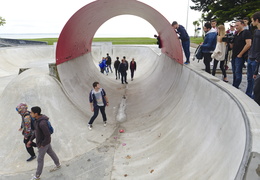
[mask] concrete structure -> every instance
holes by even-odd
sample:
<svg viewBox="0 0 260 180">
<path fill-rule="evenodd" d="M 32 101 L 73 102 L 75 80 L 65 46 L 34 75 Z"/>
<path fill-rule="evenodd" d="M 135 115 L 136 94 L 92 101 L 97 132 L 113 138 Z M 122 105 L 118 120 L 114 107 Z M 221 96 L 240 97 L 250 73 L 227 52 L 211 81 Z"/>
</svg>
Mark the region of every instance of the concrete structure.
<svg viewBox="0 0 260 180">
<path fill-rule="evenodd" d="M 1 61 L 0 68 L 1 82 L 0 114 L 1 126 L 0 147 L 0 179 L 9 180 L 28 179 L 35 172 L 36 161 L 28 163 L 24 161 L 29 157 L 23 145 L 21 133 L 17 131 L 20 125 L 20 118 L 15 109 L 16 105 L 24 101 L 31 107 L 37 105 L 42 107 L 43 113 L 49 116 L 55 131 L 52 137 L 52 144 L 62 163 L 62 169 L 52 173 L 47 172 L 54 164 L 47 155 L 42 179 L 55 180 L 73 179 L 82 180 L 112 180 L 128 179 L 139 180 L 147 179 L 151 180 L 164 179 L 176 180 L 199 179 L 206 180 L 225 179 L 229 180 L 246 178 L 250 180 L 260 178 L 256 172 L 260 158 L 259 154 L 260 150 L 259 122 L 260 116 L 259 106 L 242 92 L 197 68 L 194 62 L 188 66 L 183 66 L 180 44 L 169 25 L 158 13 L 143 4 L 133 0 L 102 0 L 98 0 L 81 9 L 69 20 L 62 33 L 58 43 L 56 57 L 61 83 L 48 74 L 48 64 L 55 61 L 53 54 L 55 47 L 39 48 L 6 48 L 0 49 Z M 97 64 L 100 54 L 106 55 L 101 46 L 91 47 L 91 41 L 97 28 L 106 20 L 103 14 L 107 14 L 107 20 L 117 14 L 111 14 L 116 4 L 120 10 L 124 6 L 127 11 L 117 13 L 129 13 L 143 17 L 155 27 L 162 38 L 164 47 L 161 53 L 157 46 L 148 47 L 144 46 L 112 46 L 112 58 L 126 56 L 129 61 L 133 56 L 138 64 L 135 80 L 127 85 L 123 85 L 110 73 L 108 77 L 100 73 Z M 98 81 L 106 91 L 111 105 L 107 107 L 108 127 L 103 127 L 101 116 L 97 118 L 92 131 L 87 130 L 87 123 L 92 115 L 88 101 L 88 95 L 94 81 Z M 109 13 L 101 13 L 102 17 L 95 16 L 95 21 L 83 21 L 79 17 L 89 18 L 84 16 L 96 9 L 96 5 L 101 8 L 104 4 Z M 19 68 L 31 68 L 18 75 Z M 91 33 L 85 39 L 80 40 L 89 29 Z M 165 30 L 157 24 L 166 23 Z M 119 129 L 124 129 L 126 133 L 119 133 Z M 153 17 L 158 19 L 163 21 L 153 21 Z M 131 11 L 132 7 L 139 9 Z M 90 22 L 98 22 L 91 25 Z M 64 36 L 69 35 L 71 29 L 71 36 Z"/>
<path fill-rule="evenodd" d="M 36 45 L 47 45 L 47 42 L 36 41 L 26 40 L 12 39 L 4 38 L 0 38 L 0 47 L 5 47 L 20 46 Z"/>
</svg>

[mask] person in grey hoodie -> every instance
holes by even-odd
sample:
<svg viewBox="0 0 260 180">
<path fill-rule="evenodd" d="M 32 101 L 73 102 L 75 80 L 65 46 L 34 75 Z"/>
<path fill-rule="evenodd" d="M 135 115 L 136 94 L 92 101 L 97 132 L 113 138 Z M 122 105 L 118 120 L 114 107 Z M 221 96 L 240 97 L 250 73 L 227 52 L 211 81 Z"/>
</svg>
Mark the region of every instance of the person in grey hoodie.
<svg viewBox="0 0 260 180">
<path fill-rule="evenodd" d="M 44 157 L 46 153 L 51 157 L 55 164 L 56 166 L 50 171 L 54 171 L 60 168 L 61 166 L 59 159 L 56 154 L 53 150 L 51 144 L 51 134 L 48 126 L 48 122 L 46 122 L 50 119 L 46 116 L 41 114 L 41 108 L 37 106 L 31 108 L 31 118 L 35 118 L 34 125 L 35 131 L 27 144 L 29 147 L 35 137 L 36 139 L 36 144 L 38 148 L 39 152 L 37 160 L 38 164 L 35 176 L 32 178 L 35 180 L 39 180 L 42 173 L 44 162 Z"/>
</svg>

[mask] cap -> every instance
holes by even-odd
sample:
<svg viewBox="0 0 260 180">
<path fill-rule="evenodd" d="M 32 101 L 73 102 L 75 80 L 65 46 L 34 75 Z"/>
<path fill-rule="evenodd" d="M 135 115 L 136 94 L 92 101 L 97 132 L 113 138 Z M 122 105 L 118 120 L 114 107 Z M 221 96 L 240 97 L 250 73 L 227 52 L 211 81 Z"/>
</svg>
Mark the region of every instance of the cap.
<svg viewBox="0 0 260 180">
<path fill-rule="evenodd" d="M 16 108 L 17 111 L 20 112 L 28 109 L 28 108 L 27 104 L 23 103 L 20 103 Z"/>
<path fill-rule="evenodd" d="M 231 24 L 230 22 L 230 26 L 234 27 L 235 25 L 235 23 L 233 21 Z"/>
</svg>

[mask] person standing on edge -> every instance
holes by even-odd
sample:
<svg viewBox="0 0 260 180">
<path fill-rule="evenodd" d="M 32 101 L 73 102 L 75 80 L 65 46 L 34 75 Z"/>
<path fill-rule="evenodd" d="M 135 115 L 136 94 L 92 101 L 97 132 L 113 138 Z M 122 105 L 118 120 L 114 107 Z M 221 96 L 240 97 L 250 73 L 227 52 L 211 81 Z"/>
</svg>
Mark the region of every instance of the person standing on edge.
<svg viewBox="0 0 260 180">
<path fill-rule="evenodd" d="M 203 59 L 205 66 L 205 71 L 211 74 L 210 65 L 210 63 L 212 60 L 211 56 L 214 50 L 215 50 L 217 39 L 217 33 L 213 31 L 211 31 L 211 24 L 207 22 L 206 24 L 205 22 L 203 29 L 206 34 L 205 35 L 204 41 L 201 45 L 203 55 L 204 61 Z"/>
<path fill-rule="evenodd" d="M 109 68 L 112 74 L 113 72 L 111 66 L 112 62 L 111 57 L 110 58 L 109 53 L 107 53 L 107 63 L 106 61 L 107 65 L 107 72 L 109 72 Z"/>
<path fill-rule="evenodd" d="M 31 157 L 26 161 L 31 161 L 36 158 L 36 156 L 33 147 L 36 147 L 36 143 L 32 142 L 31 146 L 27 147 L 27 144 L 33 134 L 33 131 L 34 129 L 32 125 L 32 119 L 30 115 L 30 112 L 27 110 L 28 108 L 27 104 L 21 103 L 16 107 L 17 112 L 21 115 L 22 119 L 21 127 L 20 127 L 19 131 L 22 131 L 22 134 L 24 137 L 23 141 L 25 145 L 27 151 L 30 155 Z"/>
<path fill-rule="evenodd" d="M 248 17 L 244 17 L 243 20 L 244 24 L 244 28 L 245 30 L 249 30 L 251 33 L 251 28 L 249 24 L 249 18 Z"/>
<path fill-rule="evenodd" d="M 217 43 L 216 47 L 212 55 L 210 56 L 214 59 L 214 63 L 212 71 L 212 75 L 215 76 L 217 65 L 220 60 L 220 68 L 222 72 L 223 76 L 223 80 L 224 82 L 228 82 L 226 72 L 224 65 L 225 61 L 226 50 L 226 43 L 222 41 L 222 40 L 225 35 L 225 27 L 223 25 L 219 25 L 221 26 L 218 26 L 218 30 Z"/>
<path fill-rule="evenodd" d="M 255 102 L 257 102 L 260 107 L 260 11 L 255 13 L 254 13 L 251 19 L 252 21 L 252 25 L 257 27 L 257 28 L 254 33 L 254 37 L 253 41 L 252 46 L 249 53 L 249 59 L 251 60 L 255 59 L 256 62 L 257 60 L 257 65 L 255 69 L 255 72 L 253 78 L 255 79 L 254 86 L 254 98 Z"/>
<path fill-rule="evenodd" d="M 217 21 L 215 20 L 211 20 L 211 32 L 216 32 L 217 34 Z"/>
<path fill-rule="evenodd" d="M 237 32 L 234 37 L 234 40 L 232 44 L 230 44 L 232 49 L 232 62 L 231 60 L 233 75 L 233 86 L 237 88 L 239 88 L 239 86 L 242 80 L 242 71 L 245 59 L 247 57 L 247 53 L 249 49 L 251 46 L 251 40 L 252 36 L 249 30 L 244 30 L 244 24 L 243 20 L 239 20 L 234 24 L 236 24 L 236 28 Z"/>
<path fill-rule="evenodd" d="M 114 63 L 115 74 L 116 76 L 116 80 L 119 79 L 120 79 L 120 73 L 118 72 L 119 64 L 120 64 L 119 57 L 115 58 L 117 59 Z M 117 79 L 117 77 L 118 77 L 118 78 Z"/>
<path fill-rule="evenodd" d="M 226 32 L 226 34 L 230 34 L 235 35 L 236 33 L 235 27 L 235 23 L 232 23 L 231 22 L 230 27 Z"/>
<path fill-rule="evenodd" d="M 186 58 L 186 62 L 183 64 L 189 64 L 190 62 L 190 38 L 187 32 L 183 26 L 178 24 L 176 21 L 173 21 L 172 26 L 179 35 L 179 39 L 181 39 L 181 41 L 184 52 Z"/>
<path fill-rule="evenodd" d="M 127 76 L 128 64 L 125 58 L 126 57 L 124 57 L 123 56 L 122 63 L 120 63 L 118 70 L 121 74 L 121 81 L 123 85 L 125 81 L 126 84 L 128 84 L 127 80 Z"/>
<path fill-rule="evenodd" d="M 134 71 L 136 71 L 137 66 L 134 58 L 132 58 L 132 62 L 131 60 L 130 65 L 131 77 L 131 81 L 133 81 L 134 73 Z"/>
<path fill-rule="evenodd" d="M 105 107 L 109 105 L 108 98 L 107 98 L 105 90 L 101 88 L 99 82 L 94 82 L 93 84 L 93 88 L 90 92 L 89 97 L 90 107 L 92 112 L 94 112 L 94 114 L 91 118 L 88 124 L 88 128 L 91 130 L 93 127 L 93 125 L 92 125 L 94 121 L 98 115 L 100 109 L 102 116 L 104 125 L 106 128 L 107 119 L 105 111 Z"/>
<path fill-rule="evenodd" d="M 27 146 L 31 146 L 32 141 L 35 137 L 36 139 L 36 144 L 38 148 L 39 155 L 37 160 L 38 164 L 35 176 L 34 175 L 33 180 L 39 180 L 42 173 L 43 168 L 44 164 L 44 157 L 46 153 L 51 157 L 54 162 L 56 166 L 52 169 L 50 170 L 51 172 L 61 168 L 61 163 L 60 165 L 59 159 L 56 154 L 53 150 L 51 144 L 51 134 L 49 130 L 48 123 L 49 118 L 46 116 L 41 114 L 41 108 L 37 106 L 31 108 L 31 117 L 35 118 L 34 125 L 35 129 L 35 133 L 34 134 L 30 139 L 30 141 L 28 141 Z"/>
</svg>

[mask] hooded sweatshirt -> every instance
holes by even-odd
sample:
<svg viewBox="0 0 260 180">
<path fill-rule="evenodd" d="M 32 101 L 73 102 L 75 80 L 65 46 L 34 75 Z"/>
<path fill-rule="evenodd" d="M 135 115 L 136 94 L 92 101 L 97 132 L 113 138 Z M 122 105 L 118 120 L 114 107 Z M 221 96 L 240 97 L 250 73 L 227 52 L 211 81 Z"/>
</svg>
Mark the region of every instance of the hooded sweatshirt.
<svg viewBox="0 0 260 180">
<path fill-rule="evenodd" d="M 35 133 L 33 135 L 30 140 L 31 142 L 35 137 L 36 139 L 36 143 L 37 147 L 45 146 L 51 143 L 51 136 L 48 125 L 47 121 L 50 119 L 47 116 L 43 115 L 41 115 L 39 119 L 36 119 L 34 123 Z"/>
</svg>

